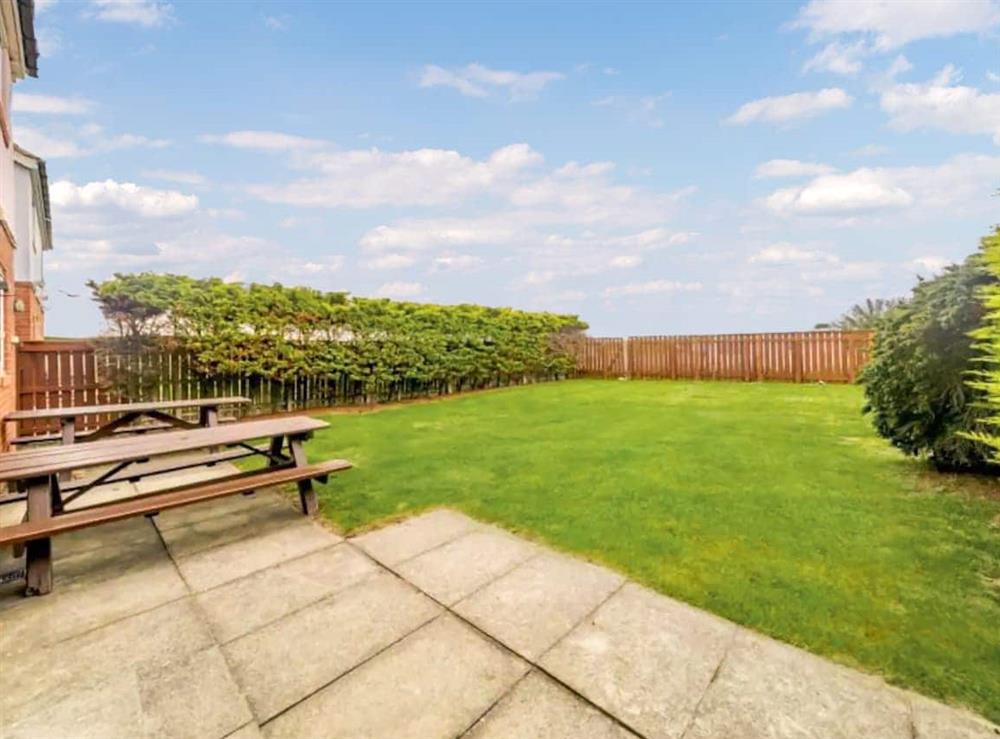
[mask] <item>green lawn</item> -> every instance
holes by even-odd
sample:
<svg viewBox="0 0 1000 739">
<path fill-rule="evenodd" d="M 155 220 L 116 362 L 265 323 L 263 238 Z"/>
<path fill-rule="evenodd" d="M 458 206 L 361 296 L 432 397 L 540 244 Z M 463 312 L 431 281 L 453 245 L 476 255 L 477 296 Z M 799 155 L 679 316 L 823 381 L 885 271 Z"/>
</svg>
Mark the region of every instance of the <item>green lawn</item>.
<svg viewBox="0 0 1000 739">
<path fill-rule="evenodd" d="M 883 675 L 891 682 L 970 707 L 1000 721 L 1000 499 L 987 480 L 966 482 L 934 475 L 923 464 L 903 458 L 874 435 L 860 412 L 861 392 L 852 386 L 671 382 L 576 381 L 512 389 L 367 413 L 329 415 L 330 428 L 307 445 L 311 459 L 345 457 L 357 467 L 320 490 L 324 515 L 346 532 L 430 507 L 447 505 L 606 564 L 658 590 L 814 652 Z"/>
</svg>

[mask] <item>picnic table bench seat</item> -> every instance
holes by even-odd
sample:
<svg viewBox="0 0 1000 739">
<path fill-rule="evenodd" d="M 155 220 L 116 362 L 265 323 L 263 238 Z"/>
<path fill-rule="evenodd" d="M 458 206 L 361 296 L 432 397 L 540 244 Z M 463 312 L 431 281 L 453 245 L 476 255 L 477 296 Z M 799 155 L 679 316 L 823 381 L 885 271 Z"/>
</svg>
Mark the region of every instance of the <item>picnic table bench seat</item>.
<svg viewBox="0 0 1000 739">
<path fill-rule="evenodd" d="M 351 463 L 345 460 L 331 460 L 298 467 L 289 467 L 266 471 L 247 472 L 175 488 L 168 491 L 151 493 L 122 500 L 95 505 L 82 510 L 65 512 L 57 516 L 37 521 L 27 521 L 16 525 L 0 527 L 0 546 L 21 544 L 93 526 L 142 515 L 153 515 L 164 510 L 233 495 L 251 493 L 263 488 L 308 480 L 326 481 L 329 475 L 352 467 Z"/>
</svg>

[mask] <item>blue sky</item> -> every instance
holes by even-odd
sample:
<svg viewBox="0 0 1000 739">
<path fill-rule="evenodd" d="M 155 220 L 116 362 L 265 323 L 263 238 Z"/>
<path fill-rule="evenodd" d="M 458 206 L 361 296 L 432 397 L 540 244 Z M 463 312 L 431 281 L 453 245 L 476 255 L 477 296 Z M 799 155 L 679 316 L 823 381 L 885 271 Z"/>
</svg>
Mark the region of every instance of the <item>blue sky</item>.
<svg viewBox="0 0 1000 739">
<path fill-rule="evenodd" d="M 39 79 L 19 82 L 15 90 L 15 138 L 49 161 L 56 248 L 47 261 L 48 332 L 53 335 L 94 335 L 101 324 L 83 283 L 118 272 L 147 270 L 289 284 L 434 302 L 470 302 L 579 313 L 597 335 L 794 330 L 835 317 L 856 301 L 905 294 L 915 281 L 974 251 L 1000 213 L 1000 61 L 1000 1 L 813 0 L 807 3 L 483 4 L 191 3 L 51 0 L 36 3 L 41 54 Z"/>
</svg>

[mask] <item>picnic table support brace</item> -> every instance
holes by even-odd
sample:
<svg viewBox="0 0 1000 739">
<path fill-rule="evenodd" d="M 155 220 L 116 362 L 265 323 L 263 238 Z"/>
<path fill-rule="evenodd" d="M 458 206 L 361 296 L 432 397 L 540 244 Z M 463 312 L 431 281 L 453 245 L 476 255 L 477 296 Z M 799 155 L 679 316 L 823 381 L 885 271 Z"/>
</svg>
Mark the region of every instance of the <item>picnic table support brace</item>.
<svg viewBox="0 0 1000 739">
<path fill-rule="evenodd" d="M 297 482 L 303 514 L 312 516 L 318 509 L 318 502 L 317 495 L 313 487 L 311 478 Z M 296 467 L 308 465 L 303 447 L 304 436 L 299 435 L 288 436 L 289 449 Z"/>
<path fill-rule="evenodd" d="M 45 595 L 52 591 L 52 551 L 50 538 L 45 538 L 26 542 L 26 595 Z M 36 521 L 52 517 L 54 490 L 49 477 L 29 479 L 28 484 L 27 521 Z"/>
</svg>

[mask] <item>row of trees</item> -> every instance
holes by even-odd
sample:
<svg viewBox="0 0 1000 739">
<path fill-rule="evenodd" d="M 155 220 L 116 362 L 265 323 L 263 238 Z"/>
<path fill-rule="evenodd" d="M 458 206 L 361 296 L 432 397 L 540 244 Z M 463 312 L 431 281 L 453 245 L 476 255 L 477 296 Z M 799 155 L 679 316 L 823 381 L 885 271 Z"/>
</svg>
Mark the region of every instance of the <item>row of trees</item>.
<svg viewBox="0 0 1000 739">
<path fill-rule="evenodd" d="M 997 432 L 1000 421 L 1000 227 L 981 241 L 981 249 L 960 264 L 947 267 L 938 277 L 919 281 L 909 298 L 893 305 L 879 306 L 873 321 L 876 331 L 872 355 L 860 378 L 866 393 L 865 412 L 870 413 L 877 431 L 900 449 L 912 455 L 926 454 L 938 468 L 950 470 L 982 470 L 991 464 L 1000 448 Z"/>
<path fill-rule="evenodd" d="M 467 305 L 447 306 L 351 297 L 346 294 L 279 285 L 232 284 L 216 279 L 196 279 L 184 276 L 146 273 L 115 275 L 111 280 L 89 284 L 94 298 L 114 331 L 112 342 L 116 351 L 144 351 L 165 345 L 188 352 L 197 370 L 207 376 L 250 375 L 278 382 L 296 378 L 344 376 L 363 385 L 367 394 L 390 387 L 462 389 L 563 376 L 574 369 L 573 342 L 587 326 L 574 316 Z"/>
</svg>

